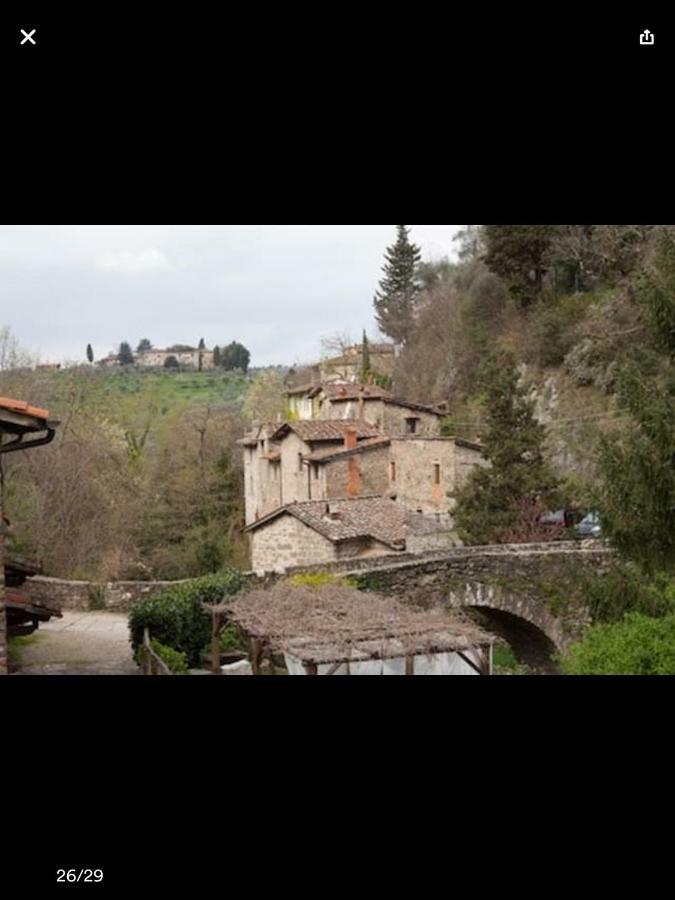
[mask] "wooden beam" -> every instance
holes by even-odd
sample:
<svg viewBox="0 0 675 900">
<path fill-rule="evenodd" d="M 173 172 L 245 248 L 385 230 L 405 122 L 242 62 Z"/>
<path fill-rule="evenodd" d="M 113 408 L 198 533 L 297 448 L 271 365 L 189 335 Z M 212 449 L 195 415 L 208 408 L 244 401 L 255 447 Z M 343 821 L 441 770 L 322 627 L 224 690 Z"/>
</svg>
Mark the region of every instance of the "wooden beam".
<svg viewBox="0 0 675 900">
<path fill-rule="evenodd" d="M 406 667 L 405 676 L 414 676 L 415 660 L 414 656 L 406 656 Z"/>
<path fill-rule="evenodd" d="M 481 656 L 481 665 L 479 666 L 466 655 L 460 651 L 455 651 L 459 657 L 467 663 L 478 675 L 482 675 L 486 674 L 483 670 L 482 655 Z"/>
</svg>

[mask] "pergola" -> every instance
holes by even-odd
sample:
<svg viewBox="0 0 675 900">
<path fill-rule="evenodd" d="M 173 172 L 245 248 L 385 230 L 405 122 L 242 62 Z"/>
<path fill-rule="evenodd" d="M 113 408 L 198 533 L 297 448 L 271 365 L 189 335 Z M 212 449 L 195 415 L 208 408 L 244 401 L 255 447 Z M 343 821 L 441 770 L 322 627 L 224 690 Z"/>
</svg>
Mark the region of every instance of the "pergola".
<svg viewBox="0 0 675 900">
<path fill-rule="evenodd" d="M 227 624 L 234 623 L 248 637 L 253 675 L 260 674 L 264 660 L 283 654 L 290 675 L 394 675 L 437 674 L 490 675 L 492 671 L 492 647 L 496 639 L 468 620 L 441 610 L 414 609 L 394 599 L 344 586 L 333 585 L 320 588 L 295 587 L 282 583 L 268 590 L 259 590 L 243 595 L 226 605 L 208 607 L 213 617 L 214 648 L 214 672 L 221 667 L 216 638 Z"/>
<path fill-rule="evenodd" d="M 50 418 L 47 410 L 32 406 L 23 401 L 0 397 L 0 674 L 7 674 L 6 638 L 7 626 L 5 595 L 5 542 L 8 531 L 4 511 L 4 481 L 3 460 L 5 455 L 46 445 L 53 441 L 58 423 Z"/>
</svg>

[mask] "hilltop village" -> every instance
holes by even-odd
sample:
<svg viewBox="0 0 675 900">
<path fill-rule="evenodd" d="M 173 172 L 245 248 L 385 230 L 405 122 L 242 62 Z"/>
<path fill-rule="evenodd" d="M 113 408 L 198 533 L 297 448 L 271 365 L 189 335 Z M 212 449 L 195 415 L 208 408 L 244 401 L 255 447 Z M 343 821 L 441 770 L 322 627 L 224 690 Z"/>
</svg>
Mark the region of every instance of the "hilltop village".
<svg viewBox="0 0 675 900">
<path fill-rule="evenodd" d="M 281 572 L 290 568 L 374 556 L 424 552 L 456 545 L 453 516 L 458 491 L 476 466 L 486 465 L 480 445 L 441 434 L 441 409 L 406 401 L 377 386 L 336 378 L 329 381 L 292 388 L 288 393 L 289 421 L 256 424 L 240 443 L 244 450 L 246 530 L 250 536 L 253 569 L 257 572 Z"/>
</svg>

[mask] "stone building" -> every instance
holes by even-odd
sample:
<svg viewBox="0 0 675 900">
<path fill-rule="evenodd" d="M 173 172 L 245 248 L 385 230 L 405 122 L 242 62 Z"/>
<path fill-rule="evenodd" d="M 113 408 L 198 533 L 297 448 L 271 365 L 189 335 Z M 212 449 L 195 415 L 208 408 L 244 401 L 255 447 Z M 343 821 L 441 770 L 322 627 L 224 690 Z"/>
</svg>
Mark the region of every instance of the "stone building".
<svg viewBox="0 0 675 900">
<path fill-rule="evenodd" d="M 382 432 L 388 435 L 414 434 L 440 436 L 440 424 L 444 413 L 435 407 L 415 403 L 397 398 L 389 392 L 374 385 L 351 384 L 343 380 L 296 388 L 287 392 L 290 414 L 302 420 L 318 419 L 337 420 L 363 419 L 381 428 Z"/>
<path fill-rule="evenodd" d="M 486 464 L 480 445 L 440 435 L 442 414 L 434 408 L 401 400 L 374 386 L 350 385 L 343 383 L 302 389 L 292 393 L 295 414 L 304 416 L 282 424 L 259 425 L 242 442 L 245 461 L 246 525 L 252 541 L 253 556 L 259 565 L 267 564 L 273 552 L 275 536 L 279 538 L 277 557 L 287 565 L 294 565 L 288 546 L 291 532 L 302 537 L 304 562 L 308 564 L 337 560 L 350 549 L 315 528 L 309 537 L 304 529 L 312 525 L 296 513 L 298 505 L 319 504 L 318 510 L 340 501 L 349 505 L 340 511 L 344 519 L 351 502 L 356 511 L 363 500 L 386 516 L 393 509 L 425 520 L 428 527 L 422 546 L 431 547 L 431 533 L 436 533 L 436 546 L 447 546 L 454 527 L 453 515 L 457 493 L 474 467 Z M 401 548 L 377 539 L 370 532 L 372 540 L 359 535 L 359 554 L 374 552 L 381 554 L 403 552 Z M 417 530 L 402 539 L 416 552 L 422 552 Z M 388 502 L 383 506 L 372 506 L 373 498 Z M 263 521 L 266 529 L 256 527 Z"/>
<path fill-rule="evenodd" d="M 456 496 L 475 467 L 488 465 L 483 455 L 483 447 L 455 437 L 418 437 L 413 436 L 392 439 L 389 460 L 389 496 L 407 508 L 431 517 L 450 528 L 454 527 L 453 515 L 456 505 Z"/>
<path fill-rule="evenodd" d="M 200 368 L 200 357 L 202 370 L 210 370 L 215 368 L 213 350 L 206 349 L 202 350 L 195 349 L 182 351 L 152 349 L 134 354 L 135 365 L 141 368 L 164 368 L 167 360 L 171 357 L 175 358 L 181 368 L 193 369 L 197 372 Z M 99 361 L 98 365 L 107 368 L 115 368 L 120 366 L 118 355 L 112 353 Z"/>
<path fill-rule="evenodd" d="M 374 556 L 404 554 L 411 536 L 415 536 L 418 548 L 423 549 L 428 537 L 430 549 L 437 549 L 437 529 L 433 528 L 425 517 L 409 513 L 404 507 L 383 497 L 325 502 L 319 501 L 287 504 L 247 527 L 252 540 L 252 563 L 255 573 L 282 572 L 294 567 L 359 559 Z"/>
<path fill-rule="evenodd" d="M 180 367 L 199 370 L 201 358 L 201 370 L 210 370 L 214 368 L 214 350 L 190 350 L 180 351 L 152 349 L 135 354 L 136 365 L 145 368 L 164 368 L 167 360 L 171 357 L 175 358 Z"/>
<path fill-rule="evenodd" d="M 365 422 L 319 421 L 307 420 L 259 427 L 240 442 L 244 449 L 246 509 L 246 524 L 250 524 L 282 506 L 294 502 L 328 499 L 324 487 L 326 481 L 318 458 L 323 454 L 330 455 L 362 442 L 381 438 L 379 430 Z M 347 496 L 347 482 L 341 496 Z M 347 425 L 353 429 L 347 436 Z"/>
<path fill-rule="evenodd" d="M 356 381 L 362 377 L 364 365 L 362 344 L 358 344 L 344 350 L 340 357 L 322 360 L 319 364 L 320 377 L 322 381 L 328 381 L 336 379 L 344 379 L 350 381 Z M 370 368 L 379 374 L 389 377 L 393 375 L 397 356 L 399 351 L 395 345 L 389 344 L 369 344 Z"/>
</svg>

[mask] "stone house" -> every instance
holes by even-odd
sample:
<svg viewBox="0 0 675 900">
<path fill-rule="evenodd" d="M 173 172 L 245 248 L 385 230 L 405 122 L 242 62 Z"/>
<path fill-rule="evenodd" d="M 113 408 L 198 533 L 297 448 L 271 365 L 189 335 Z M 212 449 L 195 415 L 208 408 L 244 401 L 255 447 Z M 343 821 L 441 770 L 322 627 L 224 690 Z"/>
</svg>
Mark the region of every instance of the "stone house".
<svg viewBox="0 0 675 900">
<path fill-rule="evenodd" d="M 450 528 L 454 527 L 453 515 L 456 504 L 456 496 L 475 467 L 488 465 L 483 455 L 482 446 L 454 437 L 410 437 L 392 438 L 389 457 L 389 497 L 411 510 L 427 516 L 432 516 L 440 523 Z"/>
<path fill-rule="evenodd" d="M 240 443 L 244 449 L 245 490 L 246 498 L 246 524 L 250 524 L 289 503 L 328 499 L 327 484 L 322 455 L 330 456 L 347 448 L 348 441 L 354 441 L 354 447 L 363 442 L 381 438 L 380 432 L 369 423 L 358 421 L 351 423 L 309 420 L 273 425 L 260 426 Z M 346 479 L 340 496 L 347 496 L 348 487 Z M 346 426 L 350 427 L 348 439 Z"/>
<path fill-rule="evenodd" d="M 455 542 L 453 517 L 457 493 L 475 466 L 486 465 L 480 445 L 440 434 L 442 413 L 434 408 L 400 400 L 378 387 L 334 383 L 292 392 L 295 413 L 307 416 L 284 423 L 259 426 L 240 443 L 245 448 L 246 522 L 257 560 L 269 565 L 276 535 L 278 560 L 294 566 L 288 547 L 292 531 L 303 544 L 302 559 L 307 564 L 335 561 L 351 551 L 349 543 L 334 541 L 296 513 L 298 505 L 315 504 L 352 503 L 357 511 L 362 501 L 386 500 L 388 505 L 374 508 L 385 514 L 394 507 L 403 515 L 412 514 L 426 521 L 428 529 L 421 544 L 416 530 L 403 539 L 403 547 L 394 547 L 376 538 L 377 531 L 359 535 L 359 554 L 402 552 L 422 552 L 432 546 L 431 532 L 435 533 L 437 548 Z M 263 532 L 253 527 L 262 522 L 271 527 Z M 286 510 L 280 522 L 277 514 Z"/>
<path fill-rule="evenodd" d="M 323 360 L 319 363 L 321 381 L 328 381 L 339 378 L 351 381 L 355 381 L 362 377 L 363 367 L 363 347 L 361 343 L 346 349 L 340 357 Z M 393 375 L 396 361 L 399 350 L 394 344 L 369 344 L 370 368 L 379 374 L 390 377 Z"/>
<path fill-rule="evenodd" d="M 200 368 L 200 356 L 202 370 L 210 370 L 214 368 L 214 351 L 209 349 L 199 350 L 180 351 L 152 349 L 135 354 L 136 365 L 145 368 L 164 368 L 167 359 L 174 357 L 181 367 L 197 370 Z"/>
<path fill-rule="evenodd" d="M 436 548 L 436 532 L 424 517 L 412 514 L 393 501 L 380 497 L 326 502 L 318 501 L 287 504 L 248 526 L 246 530 L 251 536 L 253 570 L 258 573 L 283 572 L 294 567 L 361 559 L 374 556 L 403 554 L 406 550 L 407 542 L 413 534 L 417 537 L 419 547 L 424 547 L 425 536 L 429 536 L 432 549 Z"/>
<path fill-rule="evenodd" d="M 389 392 L 374 385 L 353 384 L 343 381 L 323 383 L 319 385 L 296 388 L 287 393 L 290 413 L 295 418 L 302 420 L 318 419 L 331 420 L 346 420 L 361 419 L 370 422 L 381 429 L 383 433 L 391 436 L 410 434 L 440 436 L 440 426 L 444 413 L 434 407 L 399 399 Z"/>
</svg>

